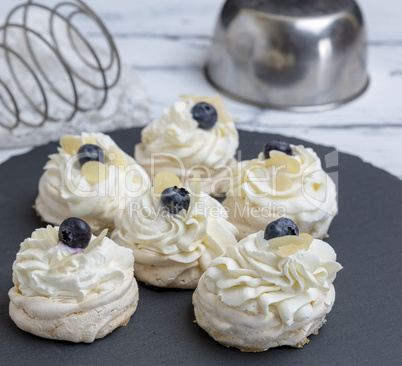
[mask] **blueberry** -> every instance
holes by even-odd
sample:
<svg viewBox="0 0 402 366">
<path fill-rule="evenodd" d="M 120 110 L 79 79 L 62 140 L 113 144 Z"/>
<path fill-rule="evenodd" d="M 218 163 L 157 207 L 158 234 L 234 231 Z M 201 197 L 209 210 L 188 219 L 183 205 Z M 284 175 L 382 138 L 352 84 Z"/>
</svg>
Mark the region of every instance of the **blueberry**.
<svg viewBox="0 0 402 366">
<path fill-rule="evenodd" d="M 81 146 L 78 152 L 79 160 L 81 166 L 83 166 L 86 162 L 91 161 L 99 161 L 100 163 L 104 163 L 105 161 L 105 154 L 101 147 L 98 146 L 93 144 L 86 144 L 82 146 Z"/>
<path fill-rule="evenodd" d="M 191 110 L 193 117 L 198 123 L 200 128 L 205 129 L 209 129 L 213 127 L 217 121 L 218 117 L 216 109 L 210 104 L 205 102 L 200 102 L 195 105 Z"/>
<path fill-rule="evenodd" d="M 292 151 L 291 147 L 287 142 L 279 140 L 275 140 L 277 141 L 271 141 L 266 144 L 263 149 L 263 152 L 266 159 L 269 159 L 270 157 L 269 153 L 271 150 L 275 150 L 283 152 L 288 155 L 292 155 Z"/>
<path fill-rule="evenodd" d="M 58 235 L 60 242 L 72 248 L 76 248 L 85 249 L 88 245 L 90 241 L 91 237 L 91 229 L 89 225 L 83 220 L 75 217 L 70 217 L 63 221 L 60 226 Z"/>
<path fill-rule="evenodd" d="M 179 213 L 183 209 L 187 210 L 189 206 L 190 202 L 190 195 L 188 191 L 184 188 L 179 188 L 176 186 L 170 188 L 166 188 L 161 195 L 161 201 L 164 207 L 166 207 L 170 213 L 175 214 Z"/>
<path fill-rule="evenodd" d="M 277 220 L 272 222 L 266 227 L 264 235 L 264 239 L 269 240 L 278 237 L 280 237 L 288 235 L 293 235 L 298 236 L 299 234 L 299 230 L 296 224 L 291 220 L 287 218 L 280 218 Z"/>
</svg>

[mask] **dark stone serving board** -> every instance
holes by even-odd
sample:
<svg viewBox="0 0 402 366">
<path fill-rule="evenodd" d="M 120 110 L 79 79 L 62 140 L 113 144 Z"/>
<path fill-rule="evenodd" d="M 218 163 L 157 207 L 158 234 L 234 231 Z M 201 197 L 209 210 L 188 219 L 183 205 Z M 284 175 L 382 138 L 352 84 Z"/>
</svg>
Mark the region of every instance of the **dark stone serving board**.
<svg viewBox="0 0 402 366">
<path fill-rule="evenodd" d="M 333 246 L 344 269 L 340 271 L 335 281 L 337 296 L 333 309 L 327 316 L 327 322 L 317 335 L 310 337 L 311 342 L 302 349 L 283 347 L 254 354 L 226 348 L 217 343 L 195 324 L 191 299 L 193 291 L 164 290 L 147 287 L 141 284 L 139 306 L 128 325 L 91 344 L 77 344 L 43 339 L 21 331 L 8 316 L 8 291 L 12 286 L 12 265 L 21 242 L 36 228 L 45 225 L 36 216 L 32 206 L 37 193 L 37 184 L 48 155 L 56 150 L 56 142 L 37 148 L 24 155 L 12 158 L 0 166 L 0 292 L 0 365 L 7 365 L 199 365 L 242 365 L 248 363 L 254 365 L 397 365 L 402 363 L 402 182 L 395 177 L 351 155 L 339 153 L 339 164 L 327 170 L 339 174 L 339 214 L 333 221 L 328 242 Z M 240 148 L 243 160 L 255 157 L 266 141 L 278 138 L 278 136 L 240 131 Z M 116 142 L 129 154 L 133 153 L 134 144 L 140 141 L 140 128 L 110 133 Z M 292 143 L 300 143 L 313 147 L 322 158 L 334 149 L 289 138 L 283 138 Z"/>
</svg>

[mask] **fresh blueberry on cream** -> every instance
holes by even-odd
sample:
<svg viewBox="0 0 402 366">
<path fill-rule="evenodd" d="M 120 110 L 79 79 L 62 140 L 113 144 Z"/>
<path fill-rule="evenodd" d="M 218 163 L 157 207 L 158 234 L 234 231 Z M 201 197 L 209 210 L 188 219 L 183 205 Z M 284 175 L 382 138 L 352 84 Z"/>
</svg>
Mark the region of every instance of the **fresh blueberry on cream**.
<svg viewBox="0 0 402 366">
<path fill-rule="evenodd" d="M 298 236 L 299 234 L 299 230 L 296 224 L 291 220 L 287 218 L 280 218 L 277 220 L 272 222 L 266 227 L 264 235 L 264 239 L 269 240 L 274 238 L 279 237 L 290 235 L 293 235 Z"/>
<path fill-rule="evenodd" d="M 291 147 L 287 142 L 279 140 L 275 140 L 277 141 L 270 141 L 264 146 L 263 151 L 265 158 L 268 159 L 270 158 L 270 154 L 269 154 L 271 150 L 274 150 L 282 152 L 288 155 L 292 155 L 292 151 Z"/>
<path fill-rule="evenodd" d="M 91 161 L 97 161 L 101 163 L 105 163 L 105 154 L 101 147 L 97 145 L 91 144 L 86 144 L 82 146 L 81 146 L 78 152 L 79 160 L 81 166 L 83 166 L 86 162 Z"/>
<path fill-rule="evenodd" d="M 91 235 L 92 235 L 90 226 L 83 220 L 75 217 L 70 217 L 62 222 L 59 228 L 58 236 L 60 241 L 71 248 L 80 249 L 85 249 L 88 245 L 91 239 Z"/>
<path fill-rule="evenodd" d="M 191 110 L 191 114 L 192 112 L 193 117 L 198 123 L 200 128 L 204 129 L 208 129 L 212 128 L 215 124 L 217 122 L 218 118 L 217 110 L 211 104 L 204 102 L 198 102 Z"/>
<path fill-rule="evenodd" d="M 161 201 L 164 207 L 166 207 L 170 213 L 175 214 L 179 213 L 183 209 L 187 210 L 189 206 L 190 202 L 190 195 L 188 191 L 184 188 L 179 188 L 176 186 L 167 188 L 162 192 L 161 197 Z"/>
</svg>

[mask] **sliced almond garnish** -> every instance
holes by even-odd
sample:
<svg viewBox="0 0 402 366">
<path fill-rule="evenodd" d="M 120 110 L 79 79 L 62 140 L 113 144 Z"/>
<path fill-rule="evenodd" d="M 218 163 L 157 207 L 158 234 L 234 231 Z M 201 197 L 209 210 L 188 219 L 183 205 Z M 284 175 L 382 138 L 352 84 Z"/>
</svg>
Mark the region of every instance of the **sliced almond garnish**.
<svg viewBox="0 0 402 366">
<path fill-rule="evenodd" d="M 181 182 L 180 181 L 180 180 L 174 173 L 166 171 L 163 171 L 156 174 L 154 180 L 153 184 L 154 186 L 154 195 L 158 197 L 167 188 L 173 187 L 175 186 L 179 187 Z"/>
<path fill-rule="evenodd" d="M 300 249 L 297 245 L 291 244 L 287 244 L 289 245 L 285 245 L 278 248 L 276 252 L 279 255 L 283 257 L 287 257 L 291 255 L 296 254 Z"/>
<path fill-rule="evenodd" d="M 65 135 L 60 138 L 59 144 L 60 142 L 60 145 L 67 154 L 72 155 L 78 153 L 79 148 L 83 145 L 82 140 L 80 136 L 66 135 Z"/>
<path fill-rule="evenodd" d="M 300 241 L 300 237 L 295 235 L 288 235 L 279 237 L 269 239 L 269 246 L 276 249 L 282 246 L 287 245 L 292 243 L 295 244 L 300 243 Z M 301 240 L 305 240 L 303 239 L 301 239 Z"/>
<path fill-rule="evenodd" d="M 88 246 L 84 251 L 84 253 L 88 253 L 96 246 L 101 243 L 106 236 L 108 232 L 108 229 L 104 229 L 100 234 L 99 236 L 95 238 L 92 242 L 90 242 Z"/>
<path fill-rule="evenodd" d="M 306 233 L 300 233 L 299 236 L 300 237 L 304 238 L 307 242 L 308 243 L 308 247 L 305 249 L 309 249 L 308 248 L 311 244 L 314 239 L 310 234 Z"/>
<path fill-rule="evenodd" d="M 277 254 L 281 256 L 288 256 L 294 254 L 300 250 L 308 250 L 310 243 L 308 237 L 305 237 L 306 234 L 302 234 L 298 236 L 294 235 L 290 235 L 274 238 L 269 240 L 269 246 L 274 249 Z"/>
<path fill-rule="evenodd" d="M 286 156 L 287 154 L 281 151 L 275 150 L 271 150 L 269 153 L 270 158 L 273 158 L 279 156 Z"/>
<path fill-rule="evenodd" d="M 285 154 L 283 155 L 278 155 L 269 159 L 266 159 L 264 162 L 265 166 L 268 168 L 273 166 L 277 168 L 284 167 L 289 173 L 293 174 L 297 174 L 299 173 L 301 168 L 299 162 L 295 159 Z"/>
<path fill-rule="evenodd" d="M 84 140 L 84 144 L 90 144 L 97 145 L 97 141 L 96 138 L 95 138 L 91 136 L 86 136 L 82 139 Z"/>
<path fill-rule="evenodd" d="M 107 179 L 108 175 L 107 167 L 104 164 L 97 161 L 89 161 L 84 164 L 81 168 L 81 172 L 85 179 L 91 184 L 95 184 L 103 181 Z"/>
</svg>

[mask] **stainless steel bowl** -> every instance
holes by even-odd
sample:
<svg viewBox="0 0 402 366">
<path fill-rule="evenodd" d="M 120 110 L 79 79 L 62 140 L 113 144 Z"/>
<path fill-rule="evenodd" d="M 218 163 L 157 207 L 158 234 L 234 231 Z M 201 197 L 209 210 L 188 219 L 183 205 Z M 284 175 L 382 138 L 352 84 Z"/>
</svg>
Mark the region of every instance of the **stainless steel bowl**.
<svg viewBox="0 0 402 366">
<path fill-rule="evenodd" d="M 228 0 L 224 5 L 217 23 L 214 39 L 209 59 L 206 66 L 206 74 L 211 83 L 223 93 L 241 101 L 267 108 L 301 111 L 314 111 L 328 109 L 356 98 L 367 88 L 369 79 L 366 69 L 366 34 L 362 14 L 357 4 L 352 0 Z"/>
</svg>

